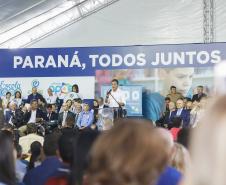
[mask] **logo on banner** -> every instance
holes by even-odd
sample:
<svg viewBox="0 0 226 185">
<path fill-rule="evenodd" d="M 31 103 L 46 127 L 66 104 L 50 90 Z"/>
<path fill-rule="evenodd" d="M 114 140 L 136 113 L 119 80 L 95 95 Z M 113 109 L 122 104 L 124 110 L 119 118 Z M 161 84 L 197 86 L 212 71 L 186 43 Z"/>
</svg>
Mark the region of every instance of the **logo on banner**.
<svg viewBox="0 0 226 185">
<path fill-rule="evenodd" d="M 6 93 L 9 92 L 12 94 L 13 94 L 17 91 L 20 91 L 21 93 L 21 84 L 17 81 L 14 83 L 6 83 L 5 81 L 1 81 L 0 84 L 0 96 L 5 96 Z"/>
<path fill-rule="evenodd" d="M 36 87 L 37 88 L 40 84 L 40 82 L 36 79 L 32 81 L 32 87 Z"/>
<path fill-rule="evenodd" d="M 61 98 L 64 98 L 70 91 L 71 93 L 72 86 L 71 84 L 62 82 L 63 83 L 60 83 L 54 82 L 50 84 L 49 87 L 50 88 L 52 89 L 53 93 L 58 95 L 60 99 Z"/>
</svg>

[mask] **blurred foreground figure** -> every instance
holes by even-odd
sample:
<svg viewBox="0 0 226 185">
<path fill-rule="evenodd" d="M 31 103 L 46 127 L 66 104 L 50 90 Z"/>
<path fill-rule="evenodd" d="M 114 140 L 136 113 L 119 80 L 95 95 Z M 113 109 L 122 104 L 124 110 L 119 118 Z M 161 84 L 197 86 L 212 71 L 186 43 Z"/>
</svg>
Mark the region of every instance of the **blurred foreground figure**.
<svg viewBox="0 0 226 185">
<path fill-rule="evenodd" d="M 136 120 L 125 119 L 118 121 L 112 129 L 104 133 L 98 138 L 93 147 L 90 154 L 91 158 L 87 176 L 88 184 L 93 185 L 97 184 L 100 185 L 148 185 L 155 185 L 159 175 L 163 170 L 167 163 L 168 157 L 168 152 L 165 146 L 164 138 L 152 127 L 152 123 L 144 120 Z"/>
<path fill-rule="evenodd" d="M 226 147 L 225 143 L 226 137 L 226 95 L 223 96 L 218 98 L 213 102 L 211 103 L 209 108 L 207 109 L 205 114 L 198 125 L 195 129 L 191 141 L 191 155 L 192 165 L 187 175 L 183 185 L 226 185 L 226 178 L 225 174 L 226 168 Z"/>
</svg>

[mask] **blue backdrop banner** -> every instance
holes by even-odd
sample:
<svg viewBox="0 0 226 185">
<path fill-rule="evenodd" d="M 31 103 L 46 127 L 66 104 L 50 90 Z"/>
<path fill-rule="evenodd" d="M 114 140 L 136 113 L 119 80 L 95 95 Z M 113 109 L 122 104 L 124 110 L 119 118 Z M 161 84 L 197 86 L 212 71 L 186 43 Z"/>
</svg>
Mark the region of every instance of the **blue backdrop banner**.
<svg viewBox="0 0 226 185">
<path fill-rule="evenodd" d="M 226 59 L 226 43 L 214 43 L 210 44 L 192 44 L 170 45 L 137 46 L 88 47 L 60 48 L 36 48 L 14 49 L 0 49 L 0 77 L 40 77 L 63 76 L 95 76 L 95 69 L 110 69 L 108 70 L 117 69 L 141 68 L 180 67 L 204 67 L 211 66 L 225 59 Z"/>
</svg>

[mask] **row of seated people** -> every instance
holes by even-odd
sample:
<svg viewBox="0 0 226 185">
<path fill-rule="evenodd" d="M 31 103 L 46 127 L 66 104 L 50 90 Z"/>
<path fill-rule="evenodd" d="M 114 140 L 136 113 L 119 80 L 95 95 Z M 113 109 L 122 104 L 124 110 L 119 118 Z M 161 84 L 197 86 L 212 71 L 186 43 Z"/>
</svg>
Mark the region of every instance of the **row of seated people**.
<svg viewBox="0 0 226 185">
<path fill-rule="evenodd" d="M 35 123 L 42 124 L 46 123 L 50 125 L 54 128 L 55 127 L 64 127 L 67 119 L 71 119 L 74 123 L 74 127 L 76 127 L 79 129 L 84 129 L 96 125 L 92 125 L 97 122 L 98 117 L 102 110 L 100 107 L 102 107 L 101 103 L 103 103 L 103 98 L 99 98 L 98 101 L 96 99 L 94 102 L 86 101 L 82 102 L 81 99 L 76 99 L 73 104 L 73 100 L 69 100 L 63 103 L 58 112 L 55 105 L 56 104 L 47 104 L 46 108 L 41 106 L 36 99 L 33 99 L 30 104 L 30 106 L 25 105 L 18 108 L 16 102 L 11 102 L 8 109 L 5 110 L 4 115 L 4 124 L 10 124 L 14 126 L 19 129 L 21 134 L 22 134 L 26 131 L 26 127 L 27 123 Z"/>
<path fill-rule="evenodd" d="M 201 101 L 193 101 L 192 103 L 192 100 L 187 98 L 179 98 L 176 102 L 176 104 L 168 97 L 165 98 L 165 111 L 164 113 L 159 120 L 155 121 L 157 126 L 165 127 L 169 128 L 169 129 L 173 127 L 173 123 L 175 119 L 180 118 L 182 121 L 182 127 L 192 127 L 192 128 L 196 127 L 200 119 L 203 115 L 205 110 L 208 98 L 204 96 L 199 100 Z"/>
</svg>

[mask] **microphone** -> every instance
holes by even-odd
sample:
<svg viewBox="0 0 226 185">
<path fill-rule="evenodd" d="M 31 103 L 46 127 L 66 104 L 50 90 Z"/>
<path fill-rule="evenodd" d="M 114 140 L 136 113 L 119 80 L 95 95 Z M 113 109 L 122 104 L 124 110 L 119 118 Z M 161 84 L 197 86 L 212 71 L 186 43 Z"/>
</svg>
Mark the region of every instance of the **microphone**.
<svg viewBox="0 0 226 185">
<path fill-rule="evenodd" d="M 106 98 L 109 98 L 110 92 L 111 94 L 112 89 L 111 89 L 107 91 Z"/>
<path fill-rule="evenodd" d="M 108 96 L 111 92 L 113 90 L 111 89 L 110 89 L 107 93 Z"/>
</svg>

